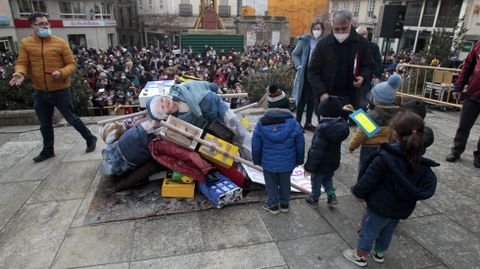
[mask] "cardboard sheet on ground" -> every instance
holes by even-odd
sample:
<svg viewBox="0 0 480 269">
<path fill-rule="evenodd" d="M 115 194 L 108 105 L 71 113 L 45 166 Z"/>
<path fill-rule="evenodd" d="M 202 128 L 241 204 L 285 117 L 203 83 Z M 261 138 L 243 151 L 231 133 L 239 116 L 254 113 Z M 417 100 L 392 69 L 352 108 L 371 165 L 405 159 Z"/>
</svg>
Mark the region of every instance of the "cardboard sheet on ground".
<svg viewBox="0 0 480 269">
<path fill-rule="evenodd" d="M 305 170 L 301 167 L 296 167 L 293 171 L 291 177 L 291 182 L 308 190 L 311 192 L 311 185 L 310 176 L 304 176 L 304 174 Z M 244 164 L 242 164 L 243 167 L 247 173 L 250 178 L 253 182 L 265 185 L 265 181 L 264 178 L 263 173 L 259 171 Z M 294 189 L 292 186 L 291 191 L 294 192 L 299 192 L 301 191 Z"/>
</svg>

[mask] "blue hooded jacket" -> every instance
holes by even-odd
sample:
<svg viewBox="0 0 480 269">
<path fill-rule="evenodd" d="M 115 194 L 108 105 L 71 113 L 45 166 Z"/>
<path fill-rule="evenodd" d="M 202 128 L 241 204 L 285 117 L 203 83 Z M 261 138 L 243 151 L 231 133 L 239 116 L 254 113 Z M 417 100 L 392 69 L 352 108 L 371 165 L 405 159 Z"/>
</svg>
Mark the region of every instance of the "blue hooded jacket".
<svg viewBox="0 0 480 269">
<path fill-rule="evenodd" d="M 305 146 L 305 141 L 302 128 L 292 115 L 288 109 L 281 109 L 275 108 L 273 109 L 268 109 L 265 115 L 257 122 L 252 139 L 252 154 L 254 163 L 262 166 L 264 170 L 271 172 L 286 172 L 293 171 L 295 166 L 303 164 L 304 160 Z"/>
<path fill-rule="evenodd" d="M 422 158 L 419 167 L 414 171 L 409 171 L 407 162 L 402 152 L 398 143 L 394 144 L 381 144 L 379 150 L 369 155 L 366 166 L 360 171 L 357 183 L 352 187 L 352 191 L 355 196 L 365 200 L 369 208 L 378 215 L 388 218 L 397 219 L 405 219 L 409 217 L 414 210 L 418 200 L 422 200 L 430 198 L 434 193 L 436 188 L 437 180 L 436 176 L 430 168 L 440 164 L 426 158 Z"/>
</svg>

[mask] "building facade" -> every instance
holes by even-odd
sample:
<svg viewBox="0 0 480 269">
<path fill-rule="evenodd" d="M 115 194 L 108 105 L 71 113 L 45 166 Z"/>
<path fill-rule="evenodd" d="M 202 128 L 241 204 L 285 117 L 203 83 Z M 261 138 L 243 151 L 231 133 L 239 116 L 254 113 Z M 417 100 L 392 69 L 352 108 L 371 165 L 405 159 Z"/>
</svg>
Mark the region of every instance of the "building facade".
<svg viewBox="0 0 480 269">
<path fill-rule="evenodd" d="M 11 0 L 11 7 L 14 19 L 14 24 L 16 28 L 16 33 L 19 40 L 31 35 L 31 29 L 27 20 L 29 15 L 34 12 L 38 12 L 45 13 L 50 21 L 53 34 L 67 40 L 72 48 L 79 47 L 89 47 L 106 49 L 117 45 L 116 21 L 114 15 L 113 0 L 94 1 L 88 0 L 79 1 L 65 0 Z"/>
<path fill-rule="evenodd" d="M 0 53 L 11 52 L 16 52 L 18 44 L 17 41 L 17 37 L 14 25 L 13 20 L 12 12 L 8 1 L 0 1 Z"/>
<path fill-rule="evenodd" d="M 137 0 L 137 12 L 139 16 L 140 24 L 140 31 L 142 34 L 142 45 L 147 45 L 160 46 L 169 43 L 178 44 L 180 33 L 189 29 L 192 29 L 200 12 L 201 0 Z M 218 0 L 218 6 L 217 13 L 220 17 L 227 30 L 235 30 L 236 26 L 235 22 L 235 18 L 239 15 L 238 4 L 237 0 Z"/>
<path fill-rule="evenodd" d="M 115 0 L 115 16 L 117 23 L 118 42 L 122 45 L 141 46 L 141 36 L 139 24 L 139 18 L 137 12 L 137 0 Z"/>
</svg>

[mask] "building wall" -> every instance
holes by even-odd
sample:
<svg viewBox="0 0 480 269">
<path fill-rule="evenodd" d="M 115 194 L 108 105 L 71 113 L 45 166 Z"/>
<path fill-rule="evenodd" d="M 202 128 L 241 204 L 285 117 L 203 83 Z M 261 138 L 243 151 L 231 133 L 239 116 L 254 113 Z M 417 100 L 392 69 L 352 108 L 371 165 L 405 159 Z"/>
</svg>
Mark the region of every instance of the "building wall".
<svg viewBox="0 0 480 269">
<path fill-rule="evenodd" d="M 117 23 L 117 30 L 119 43 L 123 45 L 128 44 L 137 46 L 141 46 L 141 37 L 139 24 L 139 20 L 137 12 L 137 0 L 115 0 L 115 16 Z"/>
<path fill-rule="evenodd" d="M 171 14 L 179 14 L 179 5 L 184 3 L 192 5 L 192 15 L 198 15 L 200 10 L 200 0 L 187 0 L 183 1 L 179 0 L 137 0 L 138 13 L 139 15 L 158 14 L 170 13 Z M 217 0 L 219 5 L 225 4 L 230 6 L 230 13 L 232 17 L 237 15 L 237 0 Z M 150 6 L 150 2 L 152 3 Z"/>
<path fill-rule="evenodd" d="M 278 42 L 285 44 L 289 44 L 291 35 L 289 23 L 285 17 L 261 16 L 243 16 L 239 19 L 238 26 L 238 33 L 244 35 L 244 45 L 247 47 L 256 44 L 262 44 L 267 43 L 272 45 L 276 45 L 274 38 L 277 39 L 278 37 Z M 263 29 L 259 29 L 257 26 L 260 24 L 265 25 Z M 260 23 L 260 20 L 264 22 Z"/>
<path fill-rule="evenodd" d="M 47 0 L 47 11 L 50 23 L 52 21 L 52 30 L 53 34 L 62 38 L 68 41 L 68 35 L 84 35 L 85 37 L 87 47 L 101 48 L 106 49 L 111 45 L 116 45 L 117 43 L 116 23 L 114 13 L 113 0 L 103 1 L 78 1 L 84 3 L 83 10 L 79 14 L 83 14 L 85 18 L 67 18 L 63 17 L 60 11 L 59 1 L 55 0 Z M 12 5 L 11 7 L 14 15 L 17 35 L 19 40 L 31 35 L 31 29 L 28 24 L 26 15 L 21 16 L 17 0 L 10 1 Z M 96 18 L 94 10 L 96 5 L 100 5 L 102 3 L 110 5 L 110 18 Z M 110 44 L 109 39 L 109 34 L 113 35 L 113 44 Z"/>
<path fill-rule="evenodd" d="M 328 0 L 270 0 L 268 3 L 268 15 L 273 16 L 283 16 L 287 17 L 290 24 L 291 34 L 292 38 L 302 34 L 310 32 L 310 26 L 313 18 L 319 16 L 323 12 L 328 10 Z"/>
<path fill-rule="evenodd" d="M 10 21 L 9 25 L 6 25 L 0 26 L 0 42 L 2 42 L 0 49 L 3 49 L 5 44 L 7 50 L 10 51 L 15 52 L 17 48 L 17 37 L 14 25 L 13 20 L 11 9 L 9 4 L 8 1 L 0 1 L 0 16 L 4 17 Z"/>
</svg>

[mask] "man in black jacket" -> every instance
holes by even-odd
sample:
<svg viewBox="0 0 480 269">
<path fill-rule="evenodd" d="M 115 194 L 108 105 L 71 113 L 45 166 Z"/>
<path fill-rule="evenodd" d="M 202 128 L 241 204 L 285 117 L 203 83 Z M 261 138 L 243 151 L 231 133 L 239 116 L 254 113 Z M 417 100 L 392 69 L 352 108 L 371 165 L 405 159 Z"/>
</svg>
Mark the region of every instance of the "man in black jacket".
<svg viewBox="0 0 480 269">
<path fill-rule="evenodd" d="M 332 26 L 333 30 L 331 34 L 319 41 L 311 57 L 309 68 L 309 80 L 315 96 L 316 102 L 326 99 L 330 95 L 337 96 L 341 98 L 343 104 L 351 104 L 355 101 L 356 91 L 367 81 L 371 79 L 373 64 L 369 41 L 358 34 L 351 27 L 352 16 L 351 12 L 344 10 L 338 10 L 333 14 L 332 21 Z"/>
</svg>

